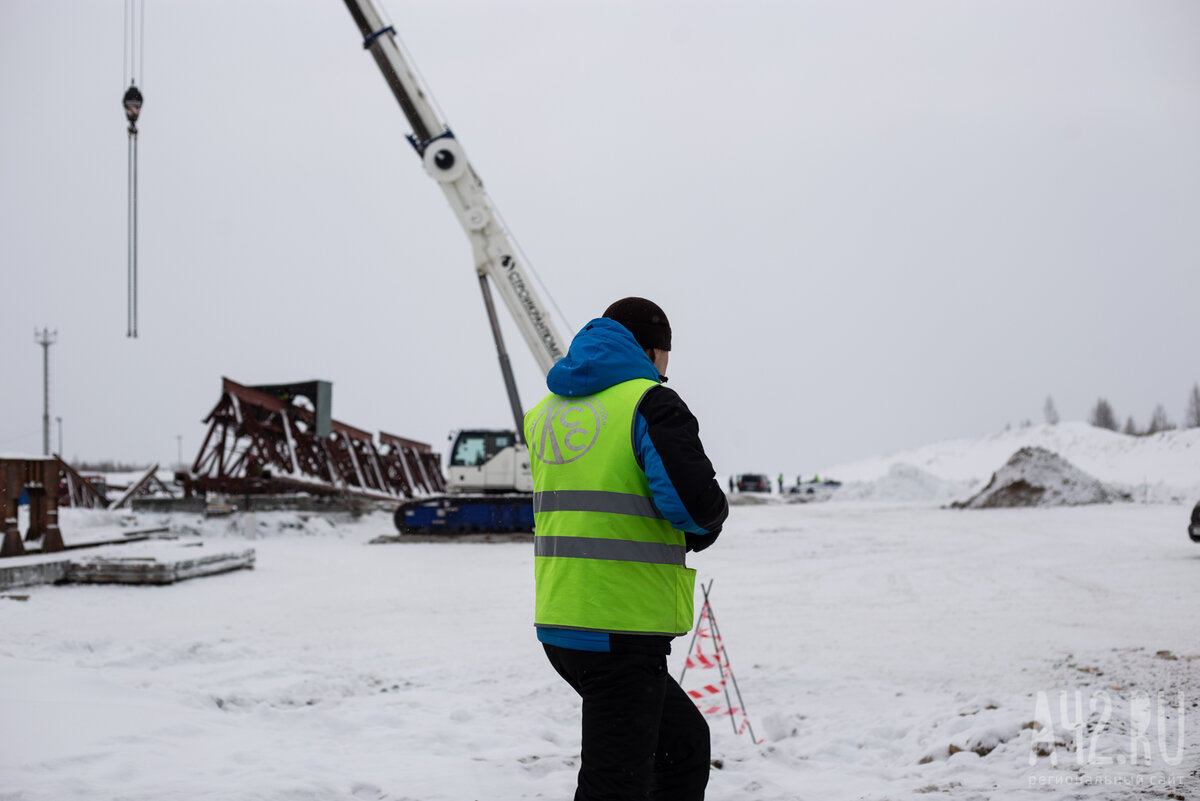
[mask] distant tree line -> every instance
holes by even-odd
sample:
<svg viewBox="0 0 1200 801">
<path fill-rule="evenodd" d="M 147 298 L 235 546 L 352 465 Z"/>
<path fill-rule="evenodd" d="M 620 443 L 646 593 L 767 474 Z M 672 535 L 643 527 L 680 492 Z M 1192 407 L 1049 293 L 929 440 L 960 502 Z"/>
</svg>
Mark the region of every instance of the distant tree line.
<svg viewBox="0 0 1200 801">
<path fill-rule="evenodd" d="M 76 463 L 72 463 L 72 467 L 81 472 L 102 473 L 135 472 L 145 471 L 148 465 L 144 464 L 125 464 L 120 462 L 109 460 L 100 460 L 96 461 L 85 461 Z"/>
<path fill-rule="evenodd" d="M 1122 428 L 1118 422 L 1117 416 L 1108 400 L 1100 397 L 1090 413 L 1088 421 L 1094 426 L 1135 436 L 1146 436 L 1175 429 L 1176 425 L 1170 420 L 1163 405 L 1159 404 L 1154 408 L 1148 423 L 1144 428 L 1139 426 L 1132 416 L 1128 416 Z M 1200 427 L 1200 384 L 1195 384 L 1189 394 L 1180 428 L 1193 428 Z M 1058 415 L 1052 400 L 1048 396 L 1045 407 L 1046 423 L 1058 423 Z"/>
</svg>

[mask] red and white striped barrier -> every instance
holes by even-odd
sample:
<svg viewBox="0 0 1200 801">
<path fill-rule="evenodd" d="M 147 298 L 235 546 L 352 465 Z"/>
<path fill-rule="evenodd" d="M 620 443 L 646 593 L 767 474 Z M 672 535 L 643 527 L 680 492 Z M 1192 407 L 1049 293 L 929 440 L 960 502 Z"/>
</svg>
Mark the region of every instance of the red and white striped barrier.
<svg viewBox="0 0 1200 801">
<path fill-rule="evenodd" d="M 709 716 L 729 716 L 736 735 L 748 731 L 752 740 L 757 744 L 764 741 L 755 738 L 743 705 L 739 707 L 732 705 L 728 687 L 731 683 L 740 704 L 742 699 L 715 619 L 709 597 L 710 582 L 708 587 L 702 587 L 705 599 L 698 618 L 694 635 L 686 657 L 684 669 L 680 677 L 681 685 L 688 670 L 718 670 L 721 678 L 695 689 L 685 690 L 702 714 Z M 711 652 L 706 654 L 704 646 L 706 640 L 712 645 Z M 713 696 L 724 696 L 725 705 L 720 705 Z M 733 718 L 740 713 L 741 717 L 740 726 Z"/>
<path fill-rule="evenodd" d="M 705 654 L 697 653 L 687 658 L 685 665 L 686 669 L 698 669 L 715 668 L 719 666 L 718 657 L 711 657 Z"/>
<path fill-rule="evenodd" d="M 700 690 L 691 690 L 686 693 L 695 700 L 699 700 L 703 698 L 707 695 L 712 695 L 724 692 L 724 681 L 721 681 L 720 686 L 712 685 L 706 685 Z"/>
</svg>

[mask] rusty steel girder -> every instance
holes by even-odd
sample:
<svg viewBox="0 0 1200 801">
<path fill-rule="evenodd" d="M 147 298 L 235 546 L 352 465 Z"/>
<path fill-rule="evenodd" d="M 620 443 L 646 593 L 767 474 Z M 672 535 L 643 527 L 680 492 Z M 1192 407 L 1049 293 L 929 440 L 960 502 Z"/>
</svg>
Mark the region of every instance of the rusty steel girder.
<svg viewBox="0 0 1200 801">
<path fill-rule="evenodd" d="M 59 505 L 63 507 L 85 508 L 92 509 L 106 508 L 110 505 L 104 493 L 97 489 L 94 484 L 68 464 L 56 453 L 63 479 Z"/>
<path fill-rule="evenodd" d="M 440 494 L 446 490 L 446 484 L 440 469 L 440 457 L 426 444 L 410 440 L 380 431 L 379 437 L 381 445 L 380 453 L 388 482 L 411 497 L 418 494 Z"/>
<path fill-rule="evenodd" d="M 223 378 L 222 397 L 205 421 L 210 427 L 185 483 L 185 493 L 212 491 L 233 494 L 269 494 L 303 492 L 319 495 L 345 495 L 380 500 L 399 500 L 446 490 L 439 457 L 427 444 L 381 433 L 378 448 L 371 433 L 332 419 L 330 437 L 317 437 L 315 410 L 281 400 L 270 394 Z"/>
</svg>

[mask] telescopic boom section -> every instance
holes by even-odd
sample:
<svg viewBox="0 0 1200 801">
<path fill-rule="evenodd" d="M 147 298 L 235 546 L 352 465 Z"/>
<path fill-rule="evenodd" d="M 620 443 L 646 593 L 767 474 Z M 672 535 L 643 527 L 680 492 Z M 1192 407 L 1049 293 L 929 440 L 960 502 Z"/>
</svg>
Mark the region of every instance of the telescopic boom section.
<svg viewBox="0 0 1200 801">
<path fill-rule="evenodd" d="M 528 275 L 516 257 L 514 247 L 479 179 L 454 135 L 437 116 L 427 96 L 421 88 L 395 40 L 393 28 L 386 25 L 370 0 L 344 0 L 364 39 L 364 48 L 370 50 L 414 131 L 409 139 L 421 157 L 426 171 L 439 183 L 471 242 L 477 274 L 489 277 L 497 288 L 544 374 L 565 354 L 562 339 Z"/>
</svg>

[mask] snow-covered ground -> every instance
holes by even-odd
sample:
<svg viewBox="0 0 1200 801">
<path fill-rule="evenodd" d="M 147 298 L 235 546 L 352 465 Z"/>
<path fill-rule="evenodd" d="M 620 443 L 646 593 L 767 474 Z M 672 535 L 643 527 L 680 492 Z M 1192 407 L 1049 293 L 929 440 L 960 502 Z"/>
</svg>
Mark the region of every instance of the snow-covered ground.
<svg viewBox="0 0 1200 801">
<path fill-rule="evenodd" d="M 1144 437 L 1131 436 L 1098 428 L 1083 422 L 1066 422 L 1053 425 L 1035 425 L 1007 430 L 989 436 L 940 442 L 908 451 L 880 456 L 827 468 L 820 475 L 835 477 L 847 484 L 839 494 L 843 498 L 928 501 L 960 500 L 979 490 L 1012 455 L 1023 447 L 1036 446 L 1057 453 L 1076 467 L 1142 501 L 1177 502 L 1200 498 L 1200 428 L 1167 431 Z"/>
<path fill-rule="evenodd" d="M 735 506 L 719 544 L 690 558 L 702 581 L 714 580 L 714 608 L 759 744 L 735 734 L 728 718 L 714 718 L 710 799 L 1036 799 L 1052 793 L 1086 799 L 1195 798 L 1200 791 L 1200 631 L 1196 619 L 1200 550 L 1185 534 L 1190 503 L 1137 503 L 1048 509 L 950 510 L 888 490 L 886 459 L 875 476 L 854 476 L 875 500 Z M 579 702 L 544 660 L 532 630 L 532 550 L 528 544 L 366 544 L 392 527 L 383 513 L 357 519 L 277 512 L 218 519 L 137 514 L 136 527 L 165 524 L 209 544 L 256 548 L 257 568 L 162 587 L 50 586 L 9 591 L 28 600 L 0 599 L 0 800 L 137 799 L 560 799 L 572 796 L 579 751 Z M 942 481 L 984 481 L 1020 444 L 995 457 L 963 454 L 961 463 L 989 464 L 978 476 L 940 466 Z M 1176 462 L 1142 459 L 1147 484 L 1188 487 L 1200 477 L 1175 479 Z M 97 514 L 64 510 L 64 538 Z M 1107 481 L 1096 463 L 1065 453 L 1076 465 Z M 682 666 L 685 637 L 670 659 L 675 676 Z M 690 671 L 684 687 L 713 679 Z"/>
</svg>

